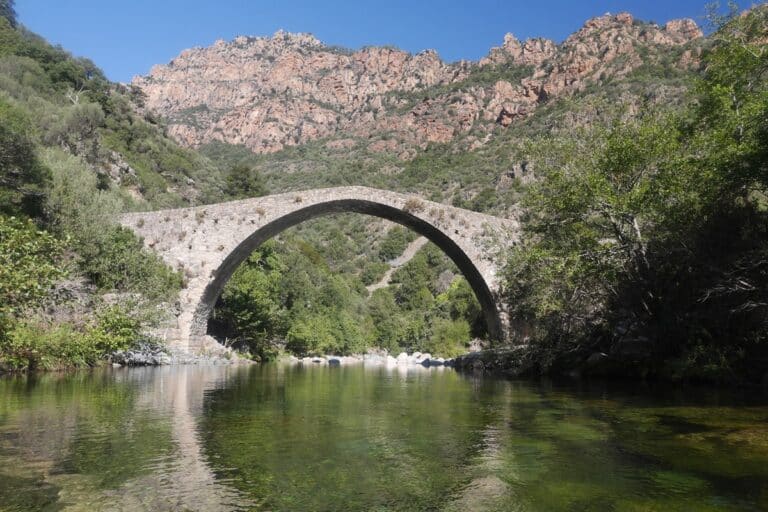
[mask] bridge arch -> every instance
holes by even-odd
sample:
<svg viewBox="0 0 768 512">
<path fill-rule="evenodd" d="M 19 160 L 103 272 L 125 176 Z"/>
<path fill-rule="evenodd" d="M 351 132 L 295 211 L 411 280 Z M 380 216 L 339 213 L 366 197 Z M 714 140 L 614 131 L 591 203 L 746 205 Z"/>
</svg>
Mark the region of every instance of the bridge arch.
<svg viewBox="0 0 768 512">
<path fill-rule="evenodd" d="M 258 228 L 230 252 L 215 271 L 212 279 L 207 285 L 195 310 L 190 333 L 192 337 L 206 336 L 208 322 L 218 299 L 227 283 L 237 268 L 245 261 L 256 248 L 285 230 L 303 222 L 322 216 L 338 213 L 360 213 L 389 220 L 409 228 L 428 239 L 440 248 L 456 265 L 467 280 L 475 294 L 481 306 L 489 335 L 493 339 L 500 339 L 503 332 L 499 309 L 493 294 L 482 275 L 470 258 L 451 238 L 438 228 L 408 211 L 375 201 L 359 199 L 341 199 L 321 202 L 295 210 Z"/>
<path fill-rule="evenodd" d="M 518 240 L 519 226 L 516 220 L 495 217 L 429 201 L 416 196 L 358 186 L 352 186 L 287 193 L 197 207 L 124 214 L 119 222 L 143 238 L 145 246 L 160 255 L 165 262 L 185 273 L 186 285 L 179 295 L 179 312 L 175 327 L 168 327 L 160 333 L 171 346 L 192 351 L 210 347 L 211 338 L 206 335 L 209 317 L 225 285 L 239 265 L 261 244 L 285 230 L 310 219 L 335 213 L 354 212 L 390 220 L 411 229 L 432 241 L 452 260 L 467 279 L 481 305 L 490 337 L 499 340 L 505 337 L 505 309 L 500 298 L 498 272 L 503 263 L 503 249 Z"/>
</svg>

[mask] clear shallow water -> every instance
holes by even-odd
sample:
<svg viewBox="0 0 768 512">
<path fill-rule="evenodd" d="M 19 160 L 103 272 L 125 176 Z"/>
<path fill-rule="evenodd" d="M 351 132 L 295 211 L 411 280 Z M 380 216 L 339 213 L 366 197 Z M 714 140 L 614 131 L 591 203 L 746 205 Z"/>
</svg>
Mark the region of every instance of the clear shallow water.
<svg viewBox="0 0 768 512">
<path fill-rule="evenodd" d="M 189 367 L 115 370 L 0 379 L 0 510 L 260 510 L 651 511 L 768 510 L 768 400 L 762 396 L 699 391 L 619 390 L 615 384 L 563 386 L 472 377 L 441 369 L 308 368 L 265 365 L 244 367 Z"/>
</svg>

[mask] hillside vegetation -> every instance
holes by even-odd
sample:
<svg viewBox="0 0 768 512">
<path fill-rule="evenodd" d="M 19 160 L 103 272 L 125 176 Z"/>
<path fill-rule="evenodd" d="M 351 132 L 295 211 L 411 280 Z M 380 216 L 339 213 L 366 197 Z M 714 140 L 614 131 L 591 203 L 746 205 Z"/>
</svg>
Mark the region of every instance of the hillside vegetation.
<svg viewBox="0 0 768 512">
<path fill-rule="evenodd" d="M 704 56 L 704 73 L 693 84 L 688 107 L 675 112 L 653 111 L 635 120 L 592 131 L 569 150 L 569 159 L 555 163 L 537 158 L 542 178 L 525 191 L 523 203 L 528 213 L 525 244 L 512 250 L 506 276 L 510 315 L 525 326 L 524 333 L 531 339 L 529 362 L 540 371 L 563 371 L 588 363 L 585 371 L 633 376 L 652 375 L 679 378 L 759 380 L 768 367 L 768 160 L 768 97 L 766 35 L 768 31 L 768 9 L 760 7 L 725 21 L 713 37 L 713 46 Z"/>
<path fill-rule="evenodd" d="M 3 283 L 0 289 L 0 368 L 50 368 L 97 363 L 106 353 L 135 344 L 154 304 L 170 299 L 181 284 L 180 276 L 142 248 L 142 243 L 130 233 L 110 223 L 110 217 L 127 209 L 183 204 L 188 200 L 188 191 L 176 185 L 192 177 L 202 182 L 217 175 L 204 172 L 214 167 L 193 151 L 182 149 L 163 135 L 162 126 L 134 114 L 134 92 L 108 82 L 99 69 L 86 59 L 75 58 L 16 24 L 12 2 L 3 2 L 5 16 L 0 17 L 0 227 L 0 271 Z M 216 194 L 216 186 L 200 189 Z"/>
<path fill-rule="evenodd" d="M 11 10 L 0 22 L 0 254 L 3 283 L 0 287 L 0 367 L 15 368 L 96 364 L 112 351 L 135 344 L 147 326 L 173 323 L 175 293 L 184 283 L 181 275 L 142 248 L 141 240 L 104 220 L 122 211 L 206 203 L 278 192 L 341 185 L 364 185 L 411 193 L 476 211 L 524 217 L 524 244 L 510 249 L 503 290 L 513 324 L 514 357 L 503 364 L 532 373 L 584 372 L 590 374 L 758 381 L 767 369 L 768 283 L 766 188 L 766 8 L 718 20 L 714 35 L 700 39 L 697 27 L 684 21 L 661 28 L 624 15 L 597 17 L 559 46 L 545 40 L 518 41 L 509 37 L 482 62 L 445 65 L 432 52 L 411 56 L 382 48 L 340 53 L 304 35 L 240 40 L 197 51 L 130 86 L 110 83 L 90 61 L 69 55 L 19 26 Z M 415 236 L 386 222 L 346 213 L 302 223 L 259 248 L 235 274 L 220 299 L 208 329 L 222 341 L 263 360 L 286 350 L 298 354 L 361 352 L 372 347 L 456 356 L 485 331 L 477 300 L 453 264 L 431 243 L 393 273 L 391 284 L 370 293 L 365 286 L 378 282 Z M 196 97 L 172 99 L 179 112 L 154 112 L 158 92 L 175 70 L 210 65 L 209 55 L 257 51 L 256 74 L 317 52 L 330 54 L 368 86 L 381 78 L 391 85 L 381 96 L 361 95 L 355 105 L 334 104 L 323 84 L 334 79 L 334 69 L 310 70 L 314 97 L 302 98 L 289 88 L 255 92 L 274 104 L 273 116 L 288 104 L 308 109 L 305 118 L 263 119 L 263 130 L 241 145 L 220 134 L 234 133 L 241 113 L 214 105 L 192 105 Z M 374 63 L 385 54 L 402 65 L 383 78 L 359 72 L 350 56 Z M 333 110 L 333 122 L 325 126 L 326 110 Z M 181 148 L 168 134 L 192 146 Z"/>
</svg>

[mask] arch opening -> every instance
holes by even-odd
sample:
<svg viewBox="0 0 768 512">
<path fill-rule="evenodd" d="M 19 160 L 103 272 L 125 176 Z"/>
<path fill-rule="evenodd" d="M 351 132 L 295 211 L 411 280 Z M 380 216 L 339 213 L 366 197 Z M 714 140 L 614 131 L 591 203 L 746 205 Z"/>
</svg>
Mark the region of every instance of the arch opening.
<svg viewBox="0 0 768 512">
<path fill-rule="evenodd" d="M 489 336 L 493 340 L 502 340 L 503 332 L 501 317 L 494 297 L 486 281 L 469 256 L 442 230 L 417 216 L 404 210 L 372 201 L 359 199 L 343 199 L 314 204 L 289 213 L 257 229 L 229 253 L 213 274 L 203 293 L 193 316 L 190 334 L 194 337 L 204 336 L 207 331 L 208 321 L 225 286 L 239 266 L 262 244 L 286 230 L 303 222 L 319 217 L 339 213 L 358 213 L 388 220 L 404 226 L 427 238 L 445 253 L 456 265 L 471 287 L 481 307 Z"/>
</svg>

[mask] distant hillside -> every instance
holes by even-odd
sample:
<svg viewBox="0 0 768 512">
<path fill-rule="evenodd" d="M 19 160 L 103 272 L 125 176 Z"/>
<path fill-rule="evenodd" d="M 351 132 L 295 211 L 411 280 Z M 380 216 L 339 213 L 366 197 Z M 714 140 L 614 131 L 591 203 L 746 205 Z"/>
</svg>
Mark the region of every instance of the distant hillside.
<svg viewBox="0 0 768 512">
<path fill-rule="evenodd" d="M 147 107 L 168 120 L 170 135 L 186 146 L 198 146 L 215 141 L 244 146 L 257 153 L 270 153 L 319 139 L 329 139 L 327 147 L 343 151 L 356 144 L 355 138 L 361 138 L 370 152 L 396 154 L 400 160 L 410 160 L 429 143 L 445 143 L 472 133 L 466 144 L 470 149 L 486 143 L 485 135 L 493 132 L 496 125 L 507 126 L 531 115 L 542 105 L 614 81 L 632 82 L 637 70 L 657 71 L 663 78 L 697 68 L 703 34 L 692 20 L 672 20 L 664 26 L 640 22 L 627 13 L 593 18 L 559 45 L 547 39 L 532 39 L 522 42 L 507 33 L 502 44 L 478 62 L 444 63 L 431 49 L 414 55 L 389 47 L 369 47 L 355 51 L 326 46 L 311 35 L 280 32 L 271 37 L 239 37 L 230 42 L 219 41 L 210 47 L 185 50 L 168 64 L 155 66 L 147 76 L 135 78 L 132 83 L 147 95 Z M 623 95 L 617 99 L 636 112 L 642 106 L 640 97 Z M 663 82 L 655 93 L 665 97 L 674 93 Z"/>
</svg>

